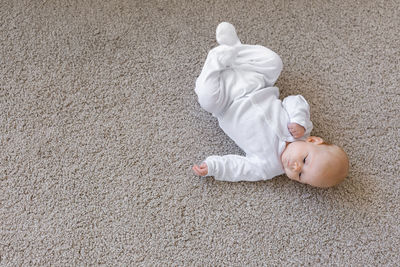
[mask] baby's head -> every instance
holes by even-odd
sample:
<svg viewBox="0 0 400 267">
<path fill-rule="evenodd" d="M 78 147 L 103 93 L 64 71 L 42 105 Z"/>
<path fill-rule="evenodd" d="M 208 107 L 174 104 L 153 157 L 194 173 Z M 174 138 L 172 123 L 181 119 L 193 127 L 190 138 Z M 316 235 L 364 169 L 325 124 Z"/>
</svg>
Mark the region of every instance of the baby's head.
<svg viewBox="0 0 400 267">
<path fill-rule="evenodd" d="M 323 138 L 312 136 L 303 141 L 298 141 L 288 144 L 281 156 L 281 160 L 286 174 L 289 178 L 312 186 L 325 188 L 335 186 L 344 180 L 348 173 L 349 167 L 349 161 L 345 152 L 339 147 L 335 145 L 331 145 L 324 143 Z"/>
</svg>

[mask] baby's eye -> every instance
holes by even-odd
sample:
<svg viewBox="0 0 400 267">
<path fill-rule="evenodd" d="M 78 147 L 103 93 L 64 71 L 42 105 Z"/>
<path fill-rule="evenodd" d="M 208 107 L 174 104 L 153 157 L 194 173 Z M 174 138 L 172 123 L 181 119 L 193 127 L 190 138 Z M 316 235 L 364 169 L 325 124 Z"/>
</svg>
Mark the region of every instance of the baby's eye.
<svg viewBox="0 0 400 267">
<path fill-rule="evenodd" d="M 306 156 L 303 161 L 303 163 L 306 163 L 306 159 L 308 157 Z"/>
</svg>

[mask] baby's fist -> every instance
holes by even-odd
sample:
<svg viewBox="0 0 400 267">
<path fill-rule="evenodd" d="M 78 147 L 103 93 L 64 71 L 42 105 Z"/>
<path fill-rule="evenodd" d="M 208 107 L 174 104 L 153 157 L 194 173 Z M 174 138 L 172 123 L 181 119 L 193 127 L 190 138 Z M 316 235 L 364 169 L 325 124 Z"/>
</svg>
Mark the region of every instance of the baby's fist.
<svg viewBox="0 0 400 267">
<path fill-rule="evenodd" d="M 196 175 L 202 176 L 206 176 L 208 173 L 208 167 L 206 163 L 202 163 L 200 166 L 196 165 L 194 165 L 192 169 Z"/>
<path fill-rule="evenodd" d="M 296 123 L 289 123 L 288 125 L 288 129 L 292 136 L 297 139 L 303 137 L 305 133 L 305 128 L 302 126 Z"/>
</svg>

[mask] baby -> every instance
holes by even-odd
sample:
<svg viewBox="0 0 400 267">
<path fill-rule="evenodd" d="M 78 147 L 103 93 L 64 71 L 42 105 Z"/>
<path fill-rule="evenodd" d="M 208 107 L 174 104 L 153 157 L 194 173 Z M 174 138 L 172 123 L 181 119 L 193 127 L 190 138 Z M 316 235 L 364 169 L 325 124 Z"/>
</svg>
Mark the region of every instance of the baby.
<svg viewBox="0 0 400 267">
<path fill-rule="evenodd" d="M 283 101 L 279 100 L 279 89 L 273 86 L 279 76 L 282 69 L 282 62 L 279 56 L 269 49 L 258 45 L 242 45 L 232 24 L 224 22 L 217 26 L 216 38 L 219 45 L 211 50 L 208 55 L 201 73 L 197 80 L 195 89 L 200 105 L 218 119 L 219 125 L 228 136 L 245 152 L 246 156 L 232 155 L 207 157 L 200 166 L 194 164 L 193 171 L 199 176 L 213 176 L 217 180 L 234 182 L 239 181 L 254 181 L 267 180 L 284 173 L 291 179 L 317 187 L 325 188 L 333 186 L 341 182 L 348 175 L 349 163 L 346 153 L 338 146 L 325 143 L 321 137 L 309 136 L 314 124 L 310 121 L 309 105 L 301 95 L 286 97 Z"/>
</svg>

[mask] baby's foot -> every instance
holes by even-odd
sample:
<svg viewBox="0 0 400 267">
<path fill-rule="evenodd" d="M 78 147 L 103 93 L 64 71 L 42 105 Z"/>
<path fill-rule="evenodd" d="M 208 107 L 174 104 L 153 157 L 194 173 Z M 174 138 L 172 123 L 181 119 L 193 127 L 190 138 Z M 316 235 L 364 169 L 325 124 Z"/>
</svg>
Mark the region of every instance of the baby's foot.
<svg viewBox="0 0 400 267">
<path fill-rule="evenodd" d="M 233 46 L 240 45 L 241 43 L 238 37 L 235 29 L 233 25 L 227 22 L 222 22 L 217 26 L 216 33 L 216 38 L 217 42 L 221 45 Z"/>
</svg>

